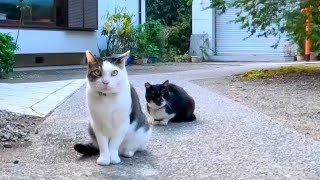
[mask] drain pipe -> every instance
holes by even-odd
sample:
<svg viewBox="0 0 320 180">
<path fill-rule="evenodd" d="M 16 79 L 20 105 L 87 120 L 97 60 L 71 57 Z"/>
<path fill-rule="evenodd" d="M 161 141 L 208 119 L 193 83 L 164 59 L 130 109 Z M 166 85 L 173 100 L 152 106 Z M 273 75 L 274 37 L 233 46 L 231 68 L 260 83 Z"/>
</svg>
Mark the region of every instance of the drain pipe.
<svg viewBox="0 0 320 180">
<path fill-rule="evenodd" d="M 143 23 L 142 22 L 142 16 L 141 12 L 142 8 L 141 5 L 142 7 L 142 2 L 141 1 L 143 0 L 138 0 L 139 4 L 139 10 L 138 15 L 139 13 L 139 24 Z"/>
</svg>

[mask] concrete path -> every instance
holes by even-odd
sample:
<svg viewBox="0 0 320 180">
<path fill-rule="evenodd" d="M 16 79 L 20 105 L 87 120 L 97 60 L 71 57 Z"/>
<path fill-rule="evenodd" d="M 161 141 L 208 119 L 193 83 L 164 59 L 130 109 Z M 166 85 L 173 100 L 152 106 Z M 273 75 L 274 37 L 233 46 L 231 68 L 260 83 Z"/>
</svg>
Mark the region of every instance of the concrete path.
<svg viewBox="0 0 320 180">
<path fill-rule="evenodd" d="M 230 73 L 236 73 L 245 69 L 226 67 L 203 71 L 202 70 L 173 73 L 131 76 L 131 81 L 136 87 L 141 99 L 141 103 L 145 105 L 144 94 L 144 81 L 160 83 L 167 79 L 185 88 L 196 99 L 196 114 L 199 120 L 193 123 L 177 124 L 172 124 L 166 127 L 154 127 L 151 141 L 146 152 L 140 153 L 131 159 L 122 159 L 122 164 L 103 167 L 96 165 L 96 157 L 82 158 L 73 151 L 73 143 L 86 140 L 87 136 L 86 128 L 89 118 L 85 104 L 84 86 L 74 94 L 51 114 L 39 128 L 39 133 L 32 137 L 34 142 L 30 147 L 23 149 L 7 150 L 0 155 L 0 179 L 125 179 L 167 179 L 202 179 L 309 179 L 320 179 L 320 143 L 304 136 L 291 129 L 275 123 L 268 117 L 245 107 L 237 103 L 192 83 L 193 79 L 211 78 Z M 15 159 L 20 163 L 14 164 Z"/>
<path fill-rule="evenodd" d="M 56 107 L 63 102 L 63 100 L 69 96 L 82 86 L 86 81 L 83 79 L 77 79 L 73 80 L 55 81 L 49 82 L 25 83 L 13 83 L 15 84 L 8 83 L 0 83 L 0 109 L 2 109 L 17 113 L 19 113 L 44 117 L 50 113 Z"/>
</svg>

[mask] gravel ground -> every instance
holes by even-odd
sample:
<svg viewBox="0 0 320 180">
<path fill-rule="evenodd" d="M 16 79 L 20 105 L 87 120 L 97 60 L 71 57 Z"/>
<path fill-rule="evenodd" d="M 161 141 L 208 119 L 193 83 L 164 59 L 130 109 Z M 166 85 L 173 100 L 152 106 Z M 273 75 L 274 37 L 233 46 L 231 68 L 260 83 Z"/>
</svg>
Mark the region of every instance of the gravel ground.
<svg viewBox="0 0 320 180">
<path fill-rule="evenodd" d="M 264 113 L 272 117 L 273 120 L 284 125 L 294 129 L 299 132 L 320 141 L 320 96 L 319 92 L 320 88 L 320 73 L 317 74 L 294 74 L 281 76 L 273 79 L 264 79 L 248 81 L 242 80 L 236 77 L 230 77 L 218 79 L 214 79 L 198 80 L 194 82 L 197 84 L 206 87 L 228 97 L 249 107 Z"/>
<path fill-rule="evenodd" d="M 1 110 L 0 111 L 0 149 L 8 148 L 21 147 L 26 147 L 24 146 L 31 144 L 30 139 L 29 137 L 31 133 L 37 133 L 36 130 L 37 125 L 41 123 L 45 119 L 39 117 L 23 115 L 19 114 L 12 113 Z"/>
<path fill-rule="evenodd" d="M 139 95 L 144 112 L 146 112 L 144 95 L 145 89 L 143 82 L 149 81 L 153 83 L 162 82 L 169 77 L 171 81 L 185 88 L 188 93 L 196 99 L 196 109 L 197 121 L 189 123 L 170 124 L 165 127 L 153 127 L 153 133 L 146 152 L 138 153 L 132 158 L 122 158 L 122 164 L 103 167 L 96 165 L 96 157 L 82 157 L 72 149 L 75 142 L 84 142 L 88 140 L 87 129 L 87 124 L 90 118 L 85 105 L 85 88 L 81 88 L 52 113 L 39 127 L 39 134 L 31 136 L 33 142 L 31 146 L 24 148 L 4 150 L 0 156 L 0 179 L 115 179 L 119 180 L 136 179 L 160 180 L 173 179 L 203 180 L 220 179 L 320 179 L 320 142 L 314 140 L 299 133 L 295 130 L 276 123 L 262 113 L 255 111 L 207 89 L 189 82 L 190 78 L 196 79 L 219 76 L 230 71 L 235 72 L 233 68 L 218 68 L 205 72 L 201 70 L 184 72 L 160 74 L 155 74 L 151 77 L 144 75 L 130 76 L 131 81 L 136 88 Z"/>
</svg>

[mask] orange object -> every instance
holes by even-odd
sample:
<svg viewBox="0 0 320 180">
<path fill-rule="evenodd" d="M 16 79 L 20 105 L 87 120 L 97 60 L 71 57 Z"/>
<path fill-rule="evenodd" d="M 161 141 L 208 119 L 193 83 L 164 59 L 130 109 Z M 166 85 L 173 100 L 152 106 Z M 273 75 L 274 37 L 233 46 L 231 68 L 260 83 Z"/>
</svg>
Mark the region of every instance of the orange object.
<svg viewBox="0 0 320 180">
<path fill-rule="evenodd" d="M 309 37 L 308 37 L 310 35 L 311 31 L 310 15 L 312 8 L 312 7 L 308 8 L 305 8 L 301 10 L 301 13 L 305 14 L 307 16 L 306 25 L 306 32 L 308 36 L 307 37 L 306 36 L 305 46 L 305 50 L 306 60 L 308 61 L 310 60 L 311 46 L 311 41 Z"/>
<path fill-rule="evenodd" d="M 305 44 L 305 55 L 308 55 L 306 56 L 310 55 L 311 49 L 311 43 L 310 39 L 306 39 Z"/>
</svg>

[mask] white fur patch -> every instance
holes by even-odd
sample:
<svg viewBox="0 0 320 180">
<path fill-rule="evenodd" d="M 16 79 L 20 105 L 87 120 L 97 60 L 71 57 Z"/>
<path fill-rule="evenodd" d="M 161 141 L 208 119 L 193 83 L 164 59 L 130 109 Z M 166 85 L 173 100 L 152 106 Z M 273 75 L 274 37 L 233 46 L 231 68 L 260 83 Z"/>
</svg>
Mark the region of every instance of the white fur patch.
<svg viewBox="0 0 320 180">
<path fill-rule="evenodd" d="M 146 149 L 146 146 L 151 136 L 152 131 L 150 127 L 147 132 L 144 128 L 141 128 L 136 131 L 136 122 L 135 122 L 130 125 L 130 128 L 129 128 L 125 138 L 120 147 L 120 154 L 125 157 L 132 157 L 136 151 L 142 151 Z"/>
<path fill-rule="evenodd" d="M 175 116 L 175 113 L 171 114 L 166 113 L 165 108 L 166 103 L 164 100 L 160 106 L 158 106 L 152 102 L 148 103 L 149 109 L 149 113 L 153 120 L 151 123 L 151 124 L 156 125 L 167 125 L 169 121 L 169 120 Z M 158 119 L 158 120 L 162 119 L 162 121 L 156 121 L 153 119 Z"/>
<path fill-rule="evenodd" d="M 105 61 L 104 63 L 103 61 L 102 70 L 103 68 L 102 76 L 94 81 L 95 82 L 88 81 L 88 85 L 89 84 L 91 89 L 95 91 L 112 94 L 113 93 L 118 93 L 122 88 L 123 82 L 128 82 L 127 73 L 125 68 L 121 69 L 118 67 L 114 65 L 109 62 Z M 118 71 L 118 74 L 116 76 L 112 76 L 112 71 L 114 71 L 114 70 Z M 108 85 L 104 84 L 107 83 L 108 83 Z"/>
<path fill-rule="evenodd" d="M 87 102 L 90 114 L 92 119 L 90 123 L 96 136 L 100 152 L 100 155 L 96 162 L 100 165 L 116 164 L 121 162 L 119 155 L 119 149 L 127 149 L 127 156 L 133 154 L 142 147 L 145 147 L 150 138 L 151 133 L 151 129 L 146 132 L 141 129 L 135 132 L 135 125 L 134 123 L 130 125 L 130 117 L 132 100 L 130 86 L 125 68 L 121 69 L 107 62 L 103 62 L 103 76 L 94 82 L 88 81 L 87 88 L 86 87 Z M 111 76 L 111 72 L 116 69 L 118 72 L 118 76 Z M 97 92 L 104 92 L 107 96 L 102 96 Z M 109 85 L 104 85 L 102 81 L 108 81 Z"/>
</svg>

